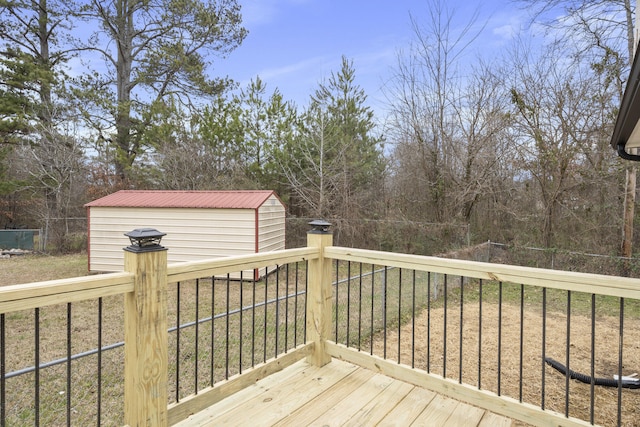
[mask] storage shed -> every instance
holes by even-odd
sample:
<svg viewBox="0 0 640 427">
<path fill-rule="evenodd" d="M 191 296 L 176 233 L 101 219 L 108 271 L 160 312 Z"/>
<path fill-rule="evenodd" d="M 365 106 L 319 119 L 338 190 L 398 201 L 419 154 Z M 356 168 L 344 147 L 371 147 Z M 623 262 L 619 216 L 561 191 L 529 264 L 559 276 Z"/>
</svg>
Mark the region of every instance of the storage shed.
<svg viewBox="0 0 640 427">
<path fill-rule="evenodd" d="M 140 228 L 154 228 L 166 234 L 161 244 L 168 248 L 168 262 L 173 263 L 285 249 L 285 206 L 274 191 L 168 191 L 122 190 L 86 204 L 88 221 L 88 267 L 90 272 L 106 272 L 123 271 L 123 247 L 129 245 L 124 233 Z"/>
</svg>

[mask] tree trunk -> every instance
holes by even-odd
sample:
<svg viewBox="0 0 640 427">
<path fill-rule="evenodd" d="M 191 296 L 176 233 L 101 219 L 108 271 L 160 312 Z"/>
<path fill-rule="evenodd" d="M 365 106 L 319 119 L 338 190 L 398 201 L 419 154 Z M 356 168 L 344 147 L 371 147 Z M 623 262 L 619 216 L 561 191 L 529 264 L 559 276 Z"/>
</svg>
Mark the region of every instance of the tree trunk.
<svg viewBox="0 0 640 427">
<path fill-rule="evenodd" d="M 116 69 L 117 73 L 117 110 L 116 117 L 117 143 L 116 174 L 121 181 L 126 181 L 129 169 L 133 163 L 136 153 L 132 148 L 131 139 L 131 79 L 133 56 L 132 50 L 133 46 L 133 19 L 134 7 L 126 0 L 118 0 L 117 5 L 117 32 L 113 36 L 117 40 L 118 52 Z"/>
</svg>

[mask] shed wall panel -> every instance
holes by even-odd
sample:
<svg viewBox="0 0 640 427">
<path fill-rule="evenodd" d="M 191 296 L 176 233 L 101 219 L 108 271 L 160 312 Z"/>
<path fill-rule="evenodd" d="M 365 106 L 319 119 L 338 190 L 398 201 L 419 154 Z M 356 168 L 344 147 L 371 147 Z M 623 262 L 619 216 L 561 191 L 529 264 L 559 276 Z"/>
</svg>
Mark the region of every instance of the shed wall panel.
<svg viewBox="0 0 640 427">
<path fill-rule="evenodd" d="M 273 194 L 258 210 L 258 252 L 264 252 L 285 249 L 285 208 Z"/>
<path fill-rule="evenodd" d="M 188 208 L 133 208 L 111 207 L 90 207 L 90 271 L 121 271 L 123 267 L 123 249 L 128 243 L 125 233 L 137 228 L 155 228 L 167 234 L 162 241 L 162 245 L 168 248 L 168 263 L 238 255 L 255 252 L 255 211 L 251 209 L 210 209 Z"/>
</svg>

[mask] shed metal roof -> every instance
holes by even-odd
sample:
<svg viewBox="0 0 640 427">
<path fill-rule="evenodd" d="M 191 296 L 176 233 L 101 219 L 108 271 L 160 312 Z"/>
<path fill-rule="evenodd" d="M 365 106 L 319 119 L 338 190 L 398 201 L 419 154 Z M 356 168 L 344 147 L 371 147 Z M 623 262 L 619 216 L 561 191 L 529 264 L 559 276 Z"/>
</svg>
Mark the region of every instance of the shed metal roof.
<svg viewBox="0 0 640 427">
<path fill-rule="evenodd" d="M 85 207 L 113 207 L 166 208 L 207 208 L 230 209 L 257 209 L 270 197 L 276 193 L 271 190 L 216 191 L 183 191 L 161 190 L 122 190 L 85 204 Z"/>
</svg>

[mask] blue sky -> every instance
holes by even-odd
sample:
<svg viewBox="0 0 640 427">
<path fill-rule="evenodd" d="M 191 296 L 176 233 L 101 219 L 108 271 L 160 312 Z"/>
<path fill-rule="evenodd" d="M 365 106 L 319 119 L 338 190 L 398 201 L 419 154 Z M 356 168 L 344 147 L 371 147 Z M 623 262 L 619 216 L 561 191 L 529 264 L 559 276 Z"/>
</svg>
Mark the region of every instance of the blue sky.
<svg viewBox="0 0 640 427">
<path fill-rule="evenodd" d="M 286 100 L 294 101 L 300 108 L 307 105 L 309 97 L 318 86 L 319 82 L 329 77 L 330 73 L 339 71 L 342 55 L 352 60 L 356 73 L 356 83 L 364 89 L 372 107 L 379 110 L 385 101 L 380 89 L 396 64 L 399 50 L 407 48 L 413 36 L 410 15 L 419 23 L 427 24 L 427 0 L 237 0 L 242 7 L 244 25 L 249 33 L 243 44 L 226 58 L 216 60 L 213 72 L 218 75 L 228 75 L 245 87 L 250 80 L 258 75 L 267 85 L 267 94 L 278 88 Z M 476 25 L 485 27 L 477 45 L 484 56 L 493 51 L 498 52 L 526 21 L 526 13 L 508 0 L 476 1 L 448 0 L 445 5 L 452 10 L 462 26 L 476 9 L 480 14 Z"/>
</svg>

